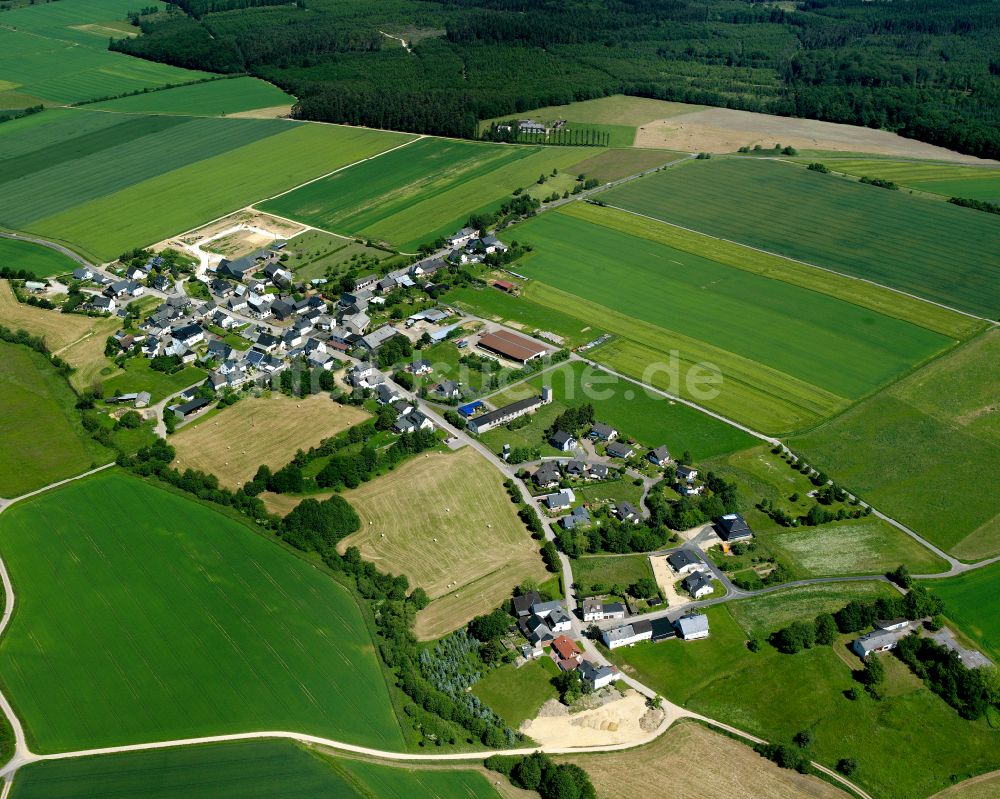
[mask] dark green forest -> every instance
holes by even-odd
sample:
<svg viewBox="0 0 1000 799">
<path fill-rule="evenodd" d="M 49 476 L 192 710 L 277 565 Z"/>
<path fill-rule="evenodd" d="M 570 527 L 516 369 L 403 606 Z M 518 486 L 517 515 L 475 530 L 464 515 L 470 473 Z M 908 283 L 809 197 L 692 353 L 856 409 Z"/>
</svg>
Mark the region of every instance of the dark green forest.
<svg viewBox="0 0 1000 799">
<path fill-rule="evenodd" d="M 479 119 L 515 114 L 533 108 L 620 93 L 877 127 L 979 156 L 1000 157 L 1000 0 L 805 0 L 801 2 L 760 3 L 735 0 L 305 0 L 292 4 L 261 0 L 173 0 L 172 12 L 139 18 L 141 37 L 112 41 L 111 48 L 157 61 L 223 73 L 247 72 L 270 80 L 300 98 L 294 113 L 303 118 L 464 137 L 475 137 Z M 408 40 L 410 53 L 385 33 Z"/>
</svg>

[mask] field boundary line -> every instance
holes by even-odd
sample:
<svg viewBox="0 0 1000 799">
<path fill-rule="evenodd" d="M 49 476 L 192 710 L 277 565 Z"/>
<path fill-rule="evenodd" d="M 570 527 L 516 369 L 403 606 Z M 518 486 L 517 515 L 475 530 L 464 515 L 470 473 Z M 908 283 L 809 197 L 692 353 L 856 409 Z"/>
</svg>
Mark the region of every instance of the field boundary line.
<svg viewBox="0 0 1000 799">
<path fill-rule="evenodd" d="M 995 328 L 1000 322 L 932 300 L 911 293 L 873 280 L 842 272 L 751 245 L 708 233 L 623 207 L 605 203 L 606 207 L 613 209 L 692 233 L 782 259 L 831 274 L 868 284 L 963 316 L 983 322 Z"/>
</svg>

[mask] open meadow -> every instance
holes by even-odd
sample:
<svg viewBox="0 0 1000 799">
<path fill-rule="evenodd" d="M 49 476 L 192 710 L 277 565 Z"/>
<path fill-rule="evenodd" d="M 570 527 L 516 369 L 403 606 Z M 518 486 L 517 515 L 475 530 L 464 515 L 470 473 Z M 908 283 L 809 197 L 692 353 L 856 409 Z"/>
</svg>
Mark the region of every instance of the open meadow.
<svg viewBox="0 0 1000 799">
<path fill-rule="evenodd" d="M 994 318 L 1000 313 L 1000 264 L 994 255 L 1000 250 L 1000 223 L 991 215 L 810 171 L 798 165 L 750 159 L 725 159 L 692 162 L 601 193 L 601 200 L 618 207 L 883 284 L 972 313 Z"/>
<path fill-rule="evenodd" d="M 971 166 L 948 164 L 838 158 L 834 159 L 819 159 L 832 170 L 849 174 L 859 177 L 866 176 L 892 181 L 901 186 L 948 197 L 960 197 L 1000 203 L 1000 166 Z"/>
<path fill-rule="evenodd" d="M 218 119 L 172 115 L 147 116 L 105 113 L 78 109 L 53 111 L 6 123 L 0 133 L 0 150 L 7 156 L 0 163 L 0 224 L 59 241 L 100 260 L 110 260 L 128 248 L 147 245 L 352 162 L 369 157 L 411 138 L 404 134 L 263 119 Z M 136 213 L 155 201 L 156 213 Z"/>
<path fill-rule="evenodd" d="M 48 752 L 255 730 L 289 729 L 391 750 L 402 743 L 383 675 L 362 615 L 350 594 L 326 574 L 229 517 L 199 503 L 119 472 L 106 472 L 15 505 L 0 517 L 0 549 L 18 594 L 18 611 L 0 643 L 3 691 L 15 707 L 35 751 Z"/>
<path fill-rule="evenodd" d="M 4 238 L 0 238 L 0 268 L 8 268 L 14 270 L 25 270 L 38 277 L 45 277 L 72 272 L 78 265 L 73 259 L 53 249 L 26 241 Z"/>
<path fill-rule="evenodd" d="M 51 761 L 31 765 L 18 773 L 11 795 L 12 799 L 88 799 L 117 796 L 133 799 L 285 799 L 315 799 L 321 795 L 341 799 L 405 799 L 410 796 L 461 797 L 468 799 L 495 799 L 498 795 L 479 770 L 455 768 L 411 768 L 323 755 L 289 741 L 243 741 Z"/>
<path fill-rule="evenodd" d="M 586 769 L 601 799 L 634 799 L 645 794 L 651 785 L 661 784 L 667 778 L 672 796 L 744 797 L 748 799 L 846 799 L 849 795 L 815 776 L 801 775 L 792 770 L 782 769 L 756 753 L 746 744 L 710 730 L 695 722 L 681 720 L 650 745 L 628 751 L 608 754 L 561 756 L 558 760 L 571 762 Z"/>
<path fill-rule="evenodd" d="M 558 693 L 551 681 L 559 672 L 559 668 L 551 658 L 543 657 L 518 667 L 513 664 L 506 664 L 490 671 L 473 686 L 472 693 L 500 715 L 511 729 L 518 729 L 524 721 L 534 718 L 543 704 L 550 699 L 558 699 Z"/>
<path fill-rule="evenodd" d="M 956 577 L 938 580 L 929 580 L 923 583 L 946 602 L 945 614 L 952 620 L 995 662 L 1000 662 L 1000 574 L 1000 565 L 993 564 Z"/>
<path fill-rule="evenodd" d="M 747 634 L 733 615 L 754 620 L 750 627 L 764 633 L 797 619 L 810 620 L 820 611 L 838 608 L 857 595 L 855 583 L 838 598 L 831 593 L 821 598 L 813 594 L 802 602 L 790 591 L 779 598 L 764 597 L 707 609 L 712 637 L 703 641 L 670 640 L 660 644 L 644 643 L 612 654 L 616 664 L 678 704 L 774 742 L 789 743 L 796 733 L 807 728 L 816 736 L 811 757 L 832 769 L 840 758 L 855 758 L 859 767 L 850 779 L 874 796 L 886 799 L 913 799 L 926 796 L 968 776 L 1000 767 L 1000 730 L 992 729 L 984 719 L 973 722 L 963 719 L 891 655 L 881 656 L 886 672 L 885 696 L 880 702 L 869 698 L 852 676 L 862 663 L 848 648 L 850 637 L 840 635 L 832 646 L 818 646 L 794 655 L 781 654 L 764 641 L 756 654 L 745 647 Z M 844 693 L 853 686 L 860 696 L 852 702 Z"/>
<path fill-rule="evenodd" d="M 433 602 L 418 614 L 414 633 L 420 638 L 433 640 L 500 605 L 518 584 L 526 580 L 541 581 L 547 576 L 537 546 L 516 514 L 516 508 L 503 488 L 500 474 L 470 446 L 454 453 L 421 455 L 357 489 L 343 493 L 361 518 L 362 530 L 340 541 L 339 550 L 359 546 L 362 557 L 382 570 L 407 576 L 411 585 L 424 587 Z"/>
<path fill-rule="evenodd" d="M 138 10 L 127 0 L 74 0 L 68 3 L 38 3 L 3 12 L 4 23 L 0 30 L 0 98 L 8 93 L 24 98 L 24 105 L 39 103 L 66 104 L 119 95 L 123 93 L 186 83 L 211 76 L 206 73 L 143 60 L 108 50 L 108 38 L 121 38 L 139 30 L 126 23 L 127 12 Z M 147 6 L 163 7 L 159 2 Z"/>
<path fill-rule="evenodd" d="M 1000 496 L 995 489 L 1000 479 L 1000 408 L 996 394 L 996 364 L 1000 358 L 1000 331 L 991 330 L 856 406 L 826 424 L 790 440 L 788 445 L 834 476 L 837 481 L 957 557 L 971 561 L 1000 553 Z"/>
<path fill-rule="evenodd" d="M 555 168 L 576 174 L 575 164 L 600 152 L 592 148 L 513 146 L 426 137 L 373 161 L 359 164 L 259 205 L 263 210 L 335 232 L 386 242 L 410 252 L 422 244 L 460 229 L 471 214 L 492 211 L 516 189 L 533 185 L 541 173 L 547 175 Z"/>
<path fill-rule="evenodd" d="M 135 357 L 126 360 L 124 370 L 114 370 L 107 375 L 98 374 L 91 382 L 83 383 L 81 388 L 88 388 L 93 383 L 101 383 L 105 397 L 148 391 L 151 395 L 151 404 L 155 404 L 170 396 L 205 380 L 207 373 L 202 369 L 192 366 L 187 366 L 172 374 L 168 374 L 151 369 L 150 360 L 143 357 Z"/>
<path fill-rule="evenodd" d="M 613 590 L 616 586 L 625 591 L 632 585 L 642 578 L 653 579 L 653 572 L 648 555 L 642 554 L 628 554 L 630 555 L 584 556 L 573 560 L 573 572 L 574 580 L 584 594 L 607 593 L 620 593 Z M 604 586 L 598 591 L 591 590 L 594 585 Z"/>
<path fill-rule="evenodd" d="M 289 256 L 284 268 L 291 269 L 299 280 L 310 280 L 316 278 L 336 279 L 347 272 L 353 265 L 355 259 L 363 257 L 382 260 L 389 256 L 385 251 L 370 247 L 353 239 L 340 237 L 315 229 L 307 230 L 289 239 L 287 247 L 283 253 Z"/>
<path fill-rule="evenodd" d="M 82 427 L 79 414 L 75 409 L 76 398 L 63 377 L 56 372 L 43 356 L 24 346 L 0 342 L 0 434 L 0 497 L 10 498 L 89 470 L 92 466 L 112 461 L 113 454 L 96 443 Z"/>
<path fill-rule="evenodd" d="M 622 337 L 595 351 L 593 357 L 649 383 L 674 377 L 669 368 L 671 357 L 681 359 L 683 375 L 672 392 L 699 400 L 686 378 L 706 362 L 720 368 L 723 384 L 703 404 L 770 433 L 806 428 L 951 345 L 951 340 L 919 326 L 793 284 L 775 280 L 656 241 L 657 223 L 648 220 L 645 230 L 623 231 L 559 210 L 519 224 L 516 235 L 535 249 L 515 267 L 532 280 L 525 289 L 526 296 L 569 313 L 589 310 L 582 316 L 599 320 L 602 327 Z M 637 349 L 649 354 L 645 363 L 631 352 Z"/>
<path fill-rule="evenodd" d="M 298 449 L 306 450 L 319 444 L 322 440 L 365 420 L 370 415 L 361 408 L 334 403 L 325 393 L 302 398 L 293 398 L 276 392 L 258 397 L 248 397 L 195 424 L 186 426 L 171 437 L 170 442 L 178 454 L 174 466 L 180 469 L 191 468 L 217 475 L 223 485 L 235 488 L 251 480 L 260 465 L 265 464 L 275 471 L 290 461 Z"/>
<path fill-rule="evenodd" d="M 291 105 L 295 99 L 274 85 L 253 77 L 237 77 L 191 84 L 174 88 L 134 95 L 88 105 L 88 108 L 128 113 L 151 114 L 177 114 L 197 116 L 230 116 L 260 109 L 268 109 Z"/>
</svg>

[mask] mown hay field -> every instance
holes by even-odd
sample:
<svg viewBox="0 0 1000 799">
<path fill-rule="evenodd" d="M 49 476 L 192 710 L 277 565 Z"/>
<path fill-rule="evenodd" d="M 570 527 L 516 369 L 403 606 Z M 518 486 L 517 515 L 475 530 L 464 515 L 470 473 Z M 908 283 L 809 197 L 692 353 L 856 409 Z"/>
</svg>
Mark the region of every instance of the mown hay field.
<svg viewBox="0 0 1000 799">
<path fill-rule="evenodd" d="M 861 403 L 826 424 L 790 440 L 789 445 L 836 477 L 837 481 L 958 558 L 974 560 L 1000 553 L 1000 496 L 995 488 L 1000 480 L 1000 407 L 996 393 L 996 365 L 1000 356 L 1000 331 L 991 330 Z"/>
<path fill-rule="evenodd" d="M 433 602 L 417 615 L 415 633 L 422 639 L 436 638 L 497 607 L 524 580 L 541 581 L 546 575 L 537 544 L 526 530 L 502 484 L 501 475 L 470 446 L 457 452 L 420 455 L 390 473 L 343 494 L 361 517 L 362 530 L 340 541 L 339 550 L 357 545 L 364 559 L 389 572 L 408 576 L 411 586 L 424 587 Z"/>
<path fill-rule="evenodd" d="M 275 120 L 217 119 L 171 115 L 146 116 L 67 110 L 11 122 L 0 136 L 7 156 L 0 164 L 0 224 L 59 241 L 99 260 L 109 260 L 133 246 L 147 245 L 342 166 L 376 154 L 410 138 L 404 134 Z M 151 209 L 155 203 L 156 212 L 136 213 L 136 209 Z"/>
<path fill-rule="evenodd" d="M 73 271 L 78 265 L 75 261 L 62 253 L 44 246 L 21 240 L 0 238 L 0 268 L 9 268 L 15 270 L 25 270 L 38 277 L 44 277 L 63 274 Z"/>
<path fill-rule="evenodd" d="M 362 615 L 350 594 L 326 574 L 229 517 L 194 501 L 114 470 L 17 504 L 0 517 L 0 549 L 18 594 L 18 612 L 0 644 L 3 689 L 22 719 L 33 751 L 48 752 L 257 730 L 295 730 L 392 750 L 402 743 L 379 662 Z"/>
<path fill-rule="evenodd" d="M 753 751 L 750 746 L 710 730 L 694 722 L 681 721 L 648 746 L 622 752 L 594 755 L 563 756 L 557 759 L 574 763 L 586 770 L 601 799 L 633 799 L 646 793 L 651 785 L 660 784 L 667 776 L 672 796 L 698 795 L 755 799 L 846 799 L 849 795 L 814 776 L 806 776 L 777 766 Z"/>
<path fill-rule="evenodd" d="M 1000 224 L 992 215 L 862 184 L 855 181 L 809 171 L 797 165 L 749 159 L 718 159 L 689 163 L 613 189 L 600 196 L 608 204 L 876 282 L 979 315 L 994 318 L 1000 313 Z"/>
<path fill-rule="evenodd" d="M 106 463 L 113 459 L 113 454 L 96 443 L 82 427 L 75 405 L 76 398 L 63 377 L 58 374 L 43 356 L 23 346 L 0 342 L 0 404 L 3 408 L 0 421 L 0 497 L 10 498 L 86 471 L 97 463 Z"/>
<path fill-rule="evenodd" d="M 1000 166 L 967 166 L 948 164 L 855 159 L 819 159 L 831 169 L 860 177 L 867 176 L 890 180 L 902 186 L 950 197 L 961 197 L 1000 203 Z"/>
<path fill-rule="evenodd" d="M 215 80 L 130 96 L 93 104 L 89 108 L 131 113 L 152 114 L 176 114 L 200 116 L 225 116 L 260 109 L 292 104 L 295 99 L 274 85 L 257 78 L 240 77 L 229 79 Z"/>
<path fill-rule="evenodd" d="M 373 796 L 388 797 L 425 796 L 495 799 L 498 795 L 479 770 L 455 768 L 408 768 L 343 758 L 325 757 L 289 741 L 241 741 L 153 751 L 145 751 L 36 763 L 19 772 L 11 794 L 12 799 L 92 799 L 96 796 L 127 796 L 133 799 L 245 799 L 249 797 L 281 797 L 285 799 L 314 799 L 322 795 L 344 799 L 367 799 Z"/>
<path fill-rule="evenodd" d="M 308 449 L 319 444 L 322 440 L 365 420 L 370 415 L 361 408 L 334 403 L 325 393 L 297 399 L 275 392 L 258 397 L 248 397 L 195 424 L 186 426 L 171 437 L 170 442 L 177 454 L 175 466 L 180 469 L 192 468 L 217 475 L 222 484 L 235 488 L 251 480 L 260 465 L 265 464 L 275 471 L 290 461 L 298 449 Z"/>
<path fill-rule="evenodd" d="M 648 221 L 651 236 L 617 230 L 557 211 L 520 224 L 516 235 L 535 249 L 519 263 L 517 270 L 540 283 L 528 283 L 526 296 L 567 312 L 591 309 L 585 316 L 599 320 L 603 328 L 622 336 L 592 356 L 646 382 L 669 376 L 671 356 L 689 365 L 672 392 L 699 400 L 687 377 L 705 362 L 720 368 L 723 382 L 715 389 L 718 396 L 702 398 L 703 404 L 771 433 L 808 427 L 951 345 L 953 341 L 924 328 L 790 283 L 778 281 L 655 241 L 656 222 Z M 629 352 L 635 344 L 647 351 L 645 355 Z"/>
<path fill-rule="evenodd" d="M 125 22 L 127 13 L 136 9 L 125 0 L 75 0 L 71 3 L 33 4 L 5 12 L 4 25 L 0 30 L 0 73 L 5 83 L 5 93 L 16 93 L 55 104 L 66 104 L 164 86 L 186 83 L 210 76 L 205 73 L 143 60 L 107 50 L 108 39 L 125 37 L 130 27 Z"/>
<path fill-rule="evenodd" d="M 572 165 L 598 153 L 594 148 L 513 146 L 426 137 L 373 161 L 361 163 L 258 206 L 263 210 L 336 232 L 389 242 L 405 250 L 414 250 L 418 245 L 457 231 L 471 214 L 494 209 L 516 189 L 534 184 L 541 174 L 547 175 L 554 169 L 575 171 Z"/>
</svg>

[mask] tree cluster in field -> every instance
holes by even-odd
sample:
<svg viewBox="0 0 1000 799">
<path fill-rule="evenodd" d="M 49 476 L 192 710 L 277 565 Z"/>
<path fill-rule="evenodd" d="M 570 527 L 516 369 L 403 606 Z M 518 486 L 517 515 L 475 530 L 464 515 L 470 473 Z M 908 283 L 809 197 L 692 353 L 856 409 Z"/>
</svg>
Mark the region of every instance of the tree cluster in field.
<svg viewBox="0 0 1000 799">
<path fill-rule="evenodd" d="M 539 752 L 526 756 L 493 755 L 484 761 L 484 766 L 488 769 L 504 774 L 514 786 L 531 791 L 537 791 L 542 799 L 596 799 L 597 794 L 586 772 L 578 766 L 566 763 L 556 764 L 549 755 Z"/>
<path fill-rule="evenodd" d="M 379 348 L 377 356 L 377 361 L 380 368 L 385 369 L 402 360 L 411 356 L 413 352 L 413 347 L 410 339 L 401 334 L 396 334 L 385 341 Z"/>
<path fill-rule="evenodd" d="M 824 174 L 830 174 L 830 169 L 826 165 L 820 162 L 814 162 L 809 164 L 807 168 L 808 170 L 818 172 Z"/>
<path fill-rule="evenodd" d="M 23 304 L 47 310 L 52 310 L 58 306 L 46 298 L 29 293 L 25 291 L 22 284 L 16 283 L 12 283 L 10 287 L 17 301 Z"/>
<path fill-rule="evenodd" d="M 559 431 L 576 434 L 584 428 L 592 425 L 595 420 L 595 413 L 592 405 L 587 403 L 579 406 L 568 408 L 557 416 L 546 430 L 544 434 L 547 439 Z"/>
<path fill-rule="evenodd" d="M 18 109 L 0 110 L 0 123 L 11 121 L 33 115 L 41 112 L 46 109 L 44 105 L 37 105 L 22 109 Z"/>
<path fill-rule="evenodd" d="M 585 529 L 566 530 L 560 527 L 555 535 L 560 549 L 572 558 L 577 558 L 584 554 L 607 552 L 622 554 L 637 552 L 647 552 L 663 548 L 672 541 L 672 533 L 665 527 L 650 520 L 636 524 L 620 521 L 611 515 L 605 506 L 591 511 L 591 518 L 595 523 Z"/>
<path fill-rule="evenodd" d="M 12 330 L 0 324 L 0 340 L 25 346 L 46 357 L 59 374 L 67 378 L 73 370 L 67 362 L 50 352 L 43 337 L 35 336 L 22 329 Z"/>
<path fill-rule="evenodd" d="M 524 524 L 534 539 L 542 541 L 540 552 L 543 562 L 549 572 L 556 573 L 561 569 L 556 545 L 551 540 L 544 540 L 545 529 L 534 507 L 525 502 L 522 494 L 516 483 L 509 478 L 504 481 L 504 486 L 513 503 L 518 506 L 518 516 Z"/>
<path fill-rule="evenodd" d="M 780 143 L 773 145 L 773 149 L 769 150 L 765 148 L 760 144 L 756 144 L 751 147 L 750 145 L 745 145 L 738 148 L 738 152 L 745 154 L 749 153 L 754 154 L 780 154 L 788 156 L 795 156 L 799 154 L 795 147 L 789 146 L 782 147 Z M 700 153 L 698 157 L 700 160 L 703 156 L 706 158 L 711 158 L 711 153 Z"/>
<path fill-rule="evenodd" d="M 282 521 L 279 533 L 285 541 L 300 550 L 323 552 L 327 551 L 343 538 L 360 529 L 360 520 L 355 510 L 343 497 L 335 495 L 325 500 L 319 501 L 312 498 L 303 499 Z"/>
<path fill-rule="evenodd" d="M 973 720 L 981 718 L 990 707 L 1000 704 L 1000 683 L 994 670 L 986 668 L 968 669 L 956 652 L 928 638 L 910 634 L 899 641 L 892 653 L 923 680 L 927 687 L 958 711 L 963 718 Z"/>
<path fill-rule="evenodd" d="M 814 495 L 816 502 L 806 514 L 793 515 L 767 497 L 762 498 L 756 507 L 779 525 L 786 527 L 815 526 L 852 518 L 859 518 L 872 514 L 871 506 L 862 506 L 859 500 L 831 481 L 825 472 L 814 469 L 802 459 L 776 445 L 771 450 L 772 454 L 780 454 L 783 460 L 793 469 L 808 477 L 810 481 L 817 489 Z M 849 501 L 852 508 L 841 507 L 835 511 L 829 510 L 825 506 Z M 798 502 L 799 496 L 797 492 L 788 499 L 792 502 Z"/>
<path fill-rule="evenodd" d="M 983 200 L 957 197 L 950 197 L 948 202 L 955 205 L 993 214 L 1000 214 L 1000 204 L 995 203 Z"/>
<path fill-rule="evenodd" d="M 864 184 L 886 189 L 896 191 L 900 189 L 899 185 L 892 181 L 875 177 L 866 176 L 860 177 L 860 182 Z"/>
<path fill-rule="evenodd" d="M 668 499 L 661 490 L 652 490 L 647 497 L 646 502 L 650 510 L 651 520 L 656 526 L 665 526 L 674 530 L 686 530 L 726 514 L 736 512 L 740 509 L 740 498 L 737 485 L 710 471 L 705 476 L 705 485 L 709 491 L 699 496 L 685 497 L 675 500 Z"/>
</svg>

